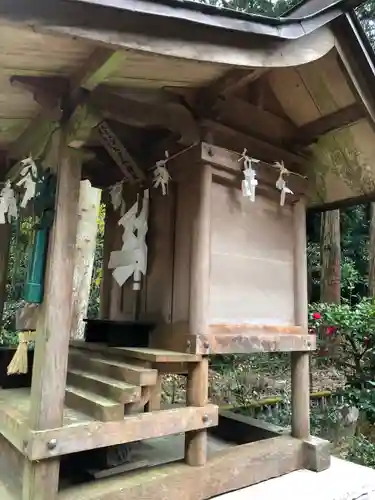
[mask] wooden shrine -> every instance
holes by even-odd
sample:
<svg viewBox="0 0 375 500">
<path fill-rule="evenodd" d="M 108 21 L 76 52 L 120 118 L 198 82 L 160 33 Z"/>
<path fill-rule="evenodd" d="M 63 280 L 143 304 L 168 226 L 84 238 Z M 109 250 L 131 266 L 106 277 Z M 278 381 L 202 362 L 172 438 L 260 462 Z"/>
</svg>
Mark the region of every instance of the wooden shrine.
<svg viewBox="0 0 375 500">
<path fill-rule="evenodd" d="M 131 500 L 141 498 L 203 500 L 302 468 L 320 471 L 330 467 L 329 444 L 309 435 L 309 353 L 315 349 L 315 339 L 307 329 L 306 207 L 330 208 L 374 197 L 375 173 L 371 160 L 374 155 L 374 70 L 362 32 L 351 13 L 352 1 L 316 8 L 314 0 L 303 2 L 283 18 L 275 20 L 189 2 L 134 0 L 56 0 L 7 2 L 0 2 L 2 47 L 0 55 L 0 216 L 0 307 L 4 306 L 12 222 L 20 209 L 19 197 L 35 209 L 39 183 L 55 179 L 56 187 L 48 192 L 39 218 L 45 220 L 46 265 L 39 267 L 41 303 L 18 312 L 25 331 L 36 330 L 31 387 L 0 389 L 0 500 Z M 290 431 L 220 410 L 208 401 L 209 354 L 291 352 L 292 402 L 292 427 Z M 106 209 L 100 311 L 100 321 L 87 323 L 86 340 L 70 340 L 74 245 L 76 241 L 79 188 L 82 178 L 101 188 Z M 161 404 L 161 380 L 164 373 L 180 373 L 186 377 L 186 406 L 167 408 Z M 77 477 L 65 473 L 92 462 L 94 455 L 113 465 L 112 477 L 103 477 L 103 470 Z"/>
</svg>

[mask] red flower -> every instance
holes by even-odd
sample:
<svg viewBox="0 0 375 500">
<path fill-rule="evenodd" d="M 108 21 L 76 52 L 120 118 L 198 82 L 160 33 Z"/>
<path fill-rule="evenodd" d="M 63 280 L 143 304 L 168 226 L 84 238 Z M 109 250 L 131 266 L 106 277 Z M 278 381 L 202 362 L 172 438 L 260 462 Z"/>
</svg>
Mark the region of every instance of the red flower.
<svg viewBox="0 0 375 500">
<path fill-rule="evenodd" d="M 330 336 L 334 335 L 336 333 L 337 329 L 336 327 L 332 326 L 328 326 L 326 332 L 327 335 Z"/>
<path fill-rule="evenodd" d="M 368 337 L 364 337 L 364 345 L 367 347 L 370 343 L 370 339 Z"/>
<path fill-rule="evenodd" d="M 318 312 L 314 312 L 312 315 L 313 319 L 317 320 L 321 319 L 321 314 Z"/>
</svg>

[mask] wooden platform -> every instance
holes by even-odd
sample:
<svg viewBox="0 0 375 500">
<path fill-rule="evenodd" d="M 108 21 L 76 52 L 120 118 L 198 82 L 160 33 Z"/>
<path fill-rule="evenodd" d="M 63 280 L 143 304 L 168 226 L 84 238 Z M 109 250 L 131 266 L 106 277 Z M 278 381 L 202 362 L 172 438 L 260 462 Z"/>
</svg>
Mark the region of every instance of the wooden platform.
<svg viewBox="0 0 375 500">
<path fill-rule="evenodd" d="M 181 463 L 177 463 L 150 468 L 131 474 L 127 474 L 70 488 L 59 493 L 59 500 L 124 500 L 138 500 L 142 498 L 151 498 L 155 500 L 168 500 L 176 498 L 180 500 L 204 500 L 225 492 L 241 488 L 249 484 L 261 481 L 299 469 L 302 465 L 301 460 L 302 443 L 298 440 L 285 436 L 229 448 L 212 454 L 204 467 L 192 467 Z"/>
<path fill-rule="evenodd" d="M 30 396 L 29 391 L 25 389 L 0 390 L 0 433 L 19 451 L 31 461 L 35 461 L 87 450 L 180 433 L 215 426 L 218 422 L 218 409 L 216 405 L 206 405 L 202 407 L 193 407 L 175 408 L 156 412 L 144 413 L 126 416 L 120 421 L 100 422 L 85 414 L 68 408 L 64 408 L 64 422 L 61 428 L 39 431 L 34 431 L 28 427 L 30 402 Z M 57 444 L 52 447 L 48 444 L 52 441 Z"/>
</svg>

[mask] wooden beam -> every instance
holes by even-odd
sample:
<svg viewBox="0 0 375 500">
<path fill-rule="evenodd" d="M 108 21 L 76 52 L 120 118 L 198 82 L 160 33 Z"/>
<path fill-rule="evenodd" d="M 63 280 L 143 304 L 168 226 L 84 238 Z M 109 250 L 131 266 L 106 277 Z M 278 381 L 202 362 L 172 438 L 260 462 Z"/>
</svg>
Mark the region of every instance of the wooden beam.
<svg viewBox="0 0 375 500">
<path fill-rule="evenodd" d="M 235 92 L 239 88 L 254 81 L 262 75 L 265 70 L 264 68 L 252 69 L 235 68 L 227 71 L 217 79 L 204 88 L 198 93 L 197 102 L 199 106 L 202 105 L 209 108 L 214 103 L 219 96 L 227 96 Z"/>
<path fill-rule="evenodd" d="M 113 131 L 106 121 L 102 121 L 97 127 L 96 130 L 101 143 L 115 162 L 121 171 L 125 179 L 132 184 L 138 182 L 144 181 L 146 177 L 142 169 L 138 165 L 117 136 Z"/>
<path fill-rule="evenodd" d="M 316 347 L 316 339 L 314 335 L 304 335 L 296 332 L 291 327 L 292 333 L 279 333 L 280 328 L 275 327 L 261 328 L 257 325 L 210 325 L 207 334 L 198 336 L 190 335 L 185 339 L 190 343 L 189 348 L 193 352 L 204 354 L 246 354 L 264 352 L 276 352 L 313 351 Z"/>
<path fill-rule="evenodd" d="M 185 145 L 190 145 L 199 141 L 200 135 L 199 126 L 188 109 L 182 105 L 173 101 L 169 102 L 154 102 L 131 98 L 108 93 L 99 89 L 92 93 L 90 101 L 97 111 L 105 118 L 114 120 L 123 123 L 137 127 L 154 127 L 165 128 L 175 134 L 178 141 Z"/>
<path fill-rule="evenodd" d="M 93 52 L 81 68 L 71 77 L 70 81 L 72 89 L 83 88 L 89 91 L 93 91 L 98 85 L 105 83 L 108 78 L 124 63 L 126 53 L 121 50 L 112 50 L 105 47 L 98 47 Z"/>
<path fill-rule="evenodd" d="M 298 128 L 291 122 L 244 100 L 233 96 L 219 98 L 214 105 L 212 109 L 212 113 L 215 119 L 246 134 L 253 134 L 260 138 L 266 139 L 274 143 L 291 142 L 297 134 Z"/>
<path fill-rule="evenodd" d="M 240 89 L 259 79 L 261 77 L 270 69 L 268 68 L 258 68 L 251 71 L 237 78 L 237 80 L 227 86 L 223 91 L 223 95 L 227 96 L 236 92 Z"/>
<path fill-rule="evenodd" d="M 57 171 L 57 194 L 55 218 L 49 245 L 44 299 L 37 327 L 38 334 L 36 338 L 31 394 L 29 425 L 32 430 L 41 430 L 62 427 L 70 333 L 73 278 L 74 249 L 76 238 L 81 167 L 80 163 L 68 149 L 66 142 L 66 131 L 63 127 L 56 135 L 56 142 L 58 166 Z M 23 484 L 23 500 L 49 500 L 55 497 L 58 485 L 59 460 L 52 460 L 47 462 L 32 464 L 26 463 Z"/>
<path fill-rule="evenodd" d="M 361 105 L 357 103 L 354 103 L 331 114 L 320 118 L 312 122 L 306 124 L 298 129 L 294 142 L 295 142 L 299 145 L 309 145 L 321 136 L 333 131 L 338 130 L 356 122 L 366 117 L 365 111 Z"/>
<path fill-rule="evenodd" d="M 98 490 L 98 484 L 94 482 L 85 486 L 85 493 L 90 500 L 138 500 L 142 498 L 149 498 L 153 500 L 177 499 L 182 500 L 205 500 L 267 480 L 303 468 L 303 441 L 287 436 L 282 436 L 238 446 L 216 453 L 201 467 L 191 467 L 185 464 L 173 464 L 138 472 L 136 479 L 133 474 L 128 477 L 120 476 L 103 485 Z M 82 486 L 77 486 L 60 493 L 59 500 L 76 500 L 82 493 Z"/>
<path fill-rule="evenodd" d="M 279 146 L 269 143 L 265 141 L 243 133 L 219 123 L 211 120 L 204 120 L 202 123 L 203 128 L 211 133 L 217 145 L 229 148 L 242 153 L 243 149 L 246 148 L 252 156 L 261 160 L 272 163 L 276 161 L 284 161 L 287 168 L 293 165 L 303 164 L 306 160 L 304 156 L 293 153 Z"/>
<path fill-rule="evenodd" d="M 199 408 L 195 407 L 177 408 L 173 409 L 127 416 L 121 421 L 75 423 L 67 426 L 41 431 L 30 431 L 28 442 L 25 452 L 30 461 L 35 461 L 52 458 L 72 453 L 132 442 L 140 440 L 155 438 L 203 428 L 208 428 L 218 424 L 218 406 L 210 404 Z M 57 446 L 52 449 L 47 445 L 52 439 L 56 440 Z"/>
</svg>

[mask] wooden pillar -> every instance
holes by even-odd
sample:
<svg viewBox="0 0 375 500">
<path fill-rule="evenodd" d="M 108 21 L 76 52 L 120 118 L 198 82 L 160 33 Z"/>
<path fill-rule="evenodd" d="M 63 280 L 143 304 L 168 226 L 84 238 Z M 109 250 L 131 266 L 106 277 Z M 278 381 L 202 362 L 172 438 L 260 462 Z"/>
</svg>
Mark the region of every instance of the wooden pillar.
<svg viewBox="0 0 375 500">
<path fill-rule="evenodd" d="M 192 406 L 201 407 L 206 405 L 208 400 L 208 358 L 206 357 L 199 362 L 195 363 L 189 363 L 188 367 L 187 386 L 187 406 Z M 207 429 L 191 431 L 185 434 L 185 460 L 187 464 L 194 466 L 201 466 L 205 464 L 207 459 Z"/>
<path fill-rule="evenodd" d="M 150 412 L 154 411 L 158 411 L 161 409 L 161 405 L 162 383 L 162 377 L 160 373 L 158 375 L 157 382 L 155 386 L 151 387 L 150 399 L 149 400 L 146 407 L 146 411 Z M 157 369 L 157 366 L 154 366 L 155 369 Z"/>
<path fill-rule="evenodd" d="M 207 324 L 207 317 L 209 305 L 209 289 L 210 253 L 211 231 L 210 227 L 211 219 L 211 196 L 212 174 L 211 166 L 200 163 L 194 173 L 195 179 L 192 195 L 194 203 L 190 206 L 195 210 L 193 220 L 191 250 L 190 285 L 189 330 L 192 335 L 202 335 L 206 334 Z"/>
<path fill-rule="evenodd" d="M 193 175 L 194 179 L 192 190 L 192 206 L 194 210 L 192 228 L 190 279 L 189 314 L 189 331 L 191 335 L 198 336 L 206 334 L 209 302 L 209 283 L 211 231 L 210 227 L 211 217 L 211 197 L 212 171 L 210 166 L 201 163 L 195 166 Z M 189 363 L 187 379 L 187 405 L 199 407 L 207 404 L 208 396 L 208 358 L 203 358 L 201 362 L 195 363 Z M 185 460 L 188 465 L 199 466 L 206 464 L 207 452 L 207 429 L 202 429 L 185 433 Z M 205 348 L 209 350 L 208 344 Z"/>
<path fill-rule="evenodd" d="M 294 243 L 295 247 L 294 258 L 294 281 L 295 303 L 295 324 L 303 327 L 303 331 L 306 335 L 308 331 L 308 307 L 307 284 L 306 232 L 306 209 L 304 200 L 300 200 L 294 206 Z M 299 438 L 308 438 L 310 434 L 310 394 L 309 371 L 309 362 L 310 356 L 308 352 L 291 352 L 291 374 L 292 396 L 292 436 Z"/>
<path fill-rule="evenodd" d="M 79 157 L 67 147 L 65 130 L 61 129 L 56 134 L 56 144 L 52 144 L 58 149 L 56 207 L 54 223 L 50 236 L 44 298 L 37 326 L 37 335 L 31 392 L 31 403 L 29 421 L 30 428 L 36 430 L 52 429 L 62 427 L 71 319 L 74 255 L 78 217 L 79 190 L 81 177 L 81 165 Z M 57 495 L 59 468 L 59 458 L 26 464 L 23 482 L 23 500 L 55 500 Z"/>
<path fill-rule="evenodd" d="M 9 254 L 11 237 L 11 228 L 10 224 L 0 224 L 0 328 L 2 324 L 3 311 L 6 298 L 6 288 L 8 273 Z"/>
</svg>

